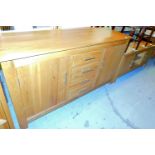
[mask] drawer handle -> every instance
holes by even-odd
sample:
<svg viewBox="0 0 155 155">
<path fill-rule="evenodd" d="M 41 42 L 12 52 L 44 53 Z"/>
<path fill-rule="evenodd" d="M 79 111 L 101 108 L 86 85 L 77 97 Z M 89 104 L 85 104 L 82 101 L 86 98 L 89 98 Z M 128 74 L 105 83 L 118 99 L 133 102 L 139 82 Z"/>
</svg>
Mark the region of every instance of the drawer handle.
<svg viewBox="0 0 155 155">
<path fill-rule="evenodd" d="M 84 93 L 89 89 L 87 88 L 84 89 L 79 91 L 79 95 Z"/>
<path fill-rule="evenodd" d="M 83 81 L 82 80 L 81 85 L 84 84 L 88 83 L 88 82 L 91 80 L 87 79 Z"/>
<path fill-rule="evenodd" d="M 91 58 L 86 58 L 83 60 L 87 61 L 95 59 L 95 57 L 89 57 Z"/>
<path fill-rule="evenodd" d="M 82 73 L 85 73 L 93 71 L 93 69 L 89 68 L 85 68 L 87 69 L 82 69 Z"/>
</svg>

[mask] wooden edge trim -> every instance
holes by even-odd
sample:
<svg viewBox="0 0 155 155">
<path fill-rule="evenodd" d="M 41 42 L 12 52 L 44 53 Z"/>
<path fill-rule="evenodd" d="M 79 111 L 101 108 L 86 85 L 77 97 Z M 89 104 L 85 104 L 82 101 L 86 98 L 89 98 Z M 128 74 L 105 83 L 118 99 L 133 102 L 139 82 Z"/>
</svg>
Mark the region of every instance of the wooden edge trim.
<svg viewBox="0 0 155 155">
<path fill-rule="evenodd" d="M 26 118 L 25 112 L 23 108 L 23 104 L 20 90 L 20 86 L 18 84 L 17 74 L 12 61 L 7 61 L 9 62 L 4 62 L 0 65 L 2 65 L 2 69 L 4 74 L 4 78 L 5 76 L 7 86 L 10 92 L 10 96 L 12 100 L 15 110 L 19 124 L 20 128 L 27 128 L 28 124 Z"/>
<path fill-rule="evenodd" d="M 3 110 L 4 110 L 7 120 L 8 123 L 10 128 L 13 129 L 14 127 L 14 126 L 11 116 L 7 103 L 5 97 L 5 95 L 4 95 L 1 83 L 0 84 L 0 98 Z"/>
</svg>

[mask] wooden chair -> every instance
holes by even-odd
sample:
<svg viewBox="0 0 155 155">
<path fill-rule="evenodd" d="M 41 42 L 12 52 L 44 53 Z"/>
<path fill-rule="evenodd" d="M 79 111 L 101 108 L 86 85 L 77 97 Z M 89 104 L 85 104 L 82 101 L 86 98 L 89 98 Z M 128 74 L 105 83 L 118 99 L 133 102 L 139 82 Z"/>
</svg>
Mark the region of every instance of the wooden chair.
<svg viewBox="0 0 155 155">
<path fill-rule="evenodd" d="M 145 47 L 146 46 L 148 45 L 148 43 L 152 43 L 151 39 L 155 31 L 155 26 L 148 26 L 147 25 L 146 30 L 144 35 L 143 40 L 146 41 Z M 151 32 L 149 34 L 147 33 L 146 32 L 149 31 Z"/>
<path fill-rule="evenodd" d="M 135 27 L 130 27 L 131 29 L 129 33 L 130 36 L 132 37 L 130 41 L 128 46 L 130 46 L 130 44 L 134 42 L 136 43 L 135 50 L 137 50 L 141 44 L 142 40 L 143 41 L 145 42 L 144 46 L 147 46 L 150 41 L 152 35 L 155 29 L 153 28 L 151 29 L 151 33 L 146 37 L 148 38 L 144 37 L 147 30 L 151 28 L 150 27 L 144 26 L 133 26 Z M 123 33 L 124 33 L 125 27 L 126 26 L 124 26 L 121 31 Z M 127 27 L 129 27 L 128 25 Z M 138 28 L 138 32 L 137 30 Z"/>
<path fill-rule="evenodd" d="M 3 31 L 5 31 L 12 30 L 12 26 L 0 26 L 0 30 Z"/>
</svg>

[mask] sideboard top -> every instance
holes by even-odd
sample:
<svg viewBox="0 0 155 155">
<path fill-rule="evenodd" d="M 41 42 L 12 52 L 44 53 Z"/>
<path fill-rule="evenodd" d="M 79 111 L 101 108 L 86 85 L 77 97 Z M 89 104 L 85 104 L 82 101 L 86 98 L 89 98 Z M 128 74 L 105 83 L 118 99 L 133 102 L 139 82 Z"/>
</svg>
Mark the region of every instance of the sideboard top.
<svg viewBox="0 0 155 155">
<path fill-rule="evenodd" d="M 90 46 L 113 42 L 130 39 L 130 37 L 124 34 L 104 28 L 80 28 L 76 29 L 67 29 L 63 30 L 59 29 L 53 30 L 43 30 L 27 32 L 19 32 L 1 33 L 0 36 L 0 62 L 27 57 L 43 54 L 47 53 L 58 52 L 65 50 L 73 49 L 77 48 Z"/>
</svg>

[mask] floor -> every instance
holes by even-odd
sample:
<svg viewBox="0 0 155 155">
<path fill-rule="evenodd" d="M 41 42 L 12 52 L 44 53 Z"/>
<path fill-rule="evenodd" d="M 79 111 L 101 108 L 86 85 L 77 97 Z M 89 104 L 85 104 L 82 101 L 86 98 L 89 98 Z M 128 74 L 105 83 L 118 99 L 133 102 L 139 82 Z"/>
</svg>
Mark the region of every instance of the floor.
<svg viewBox="0 0 155 155">
<path fill-rule="evenodd" d="M 86 129 L 90 128 L 95 129 L 124 129 L 155 128 L 155 58 L 154 60 L 150 60 L 146 66 L 137 69 L 117 79 L 115 83 L 111 84 L 107 84 L 81 97 L 58 109 L 43 116 L 36 120 L 29 123 L 29 129 L 38 128 L 51 128 L 62 129 L 66 128 L 73 129 Z M 13 106 L 9 103 L 16 126 L 16 128 L 19 128 L 18 123 L 16 119 L 15 113 L 13 113 Z"/>
</svg>

